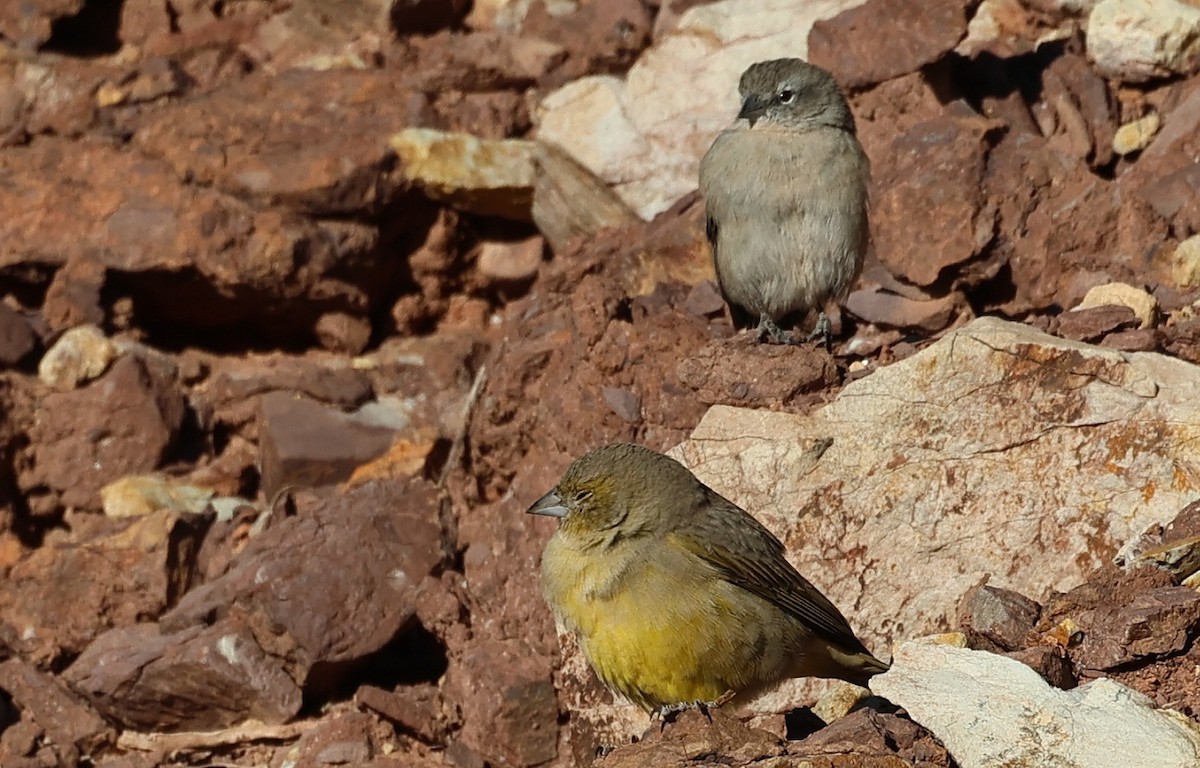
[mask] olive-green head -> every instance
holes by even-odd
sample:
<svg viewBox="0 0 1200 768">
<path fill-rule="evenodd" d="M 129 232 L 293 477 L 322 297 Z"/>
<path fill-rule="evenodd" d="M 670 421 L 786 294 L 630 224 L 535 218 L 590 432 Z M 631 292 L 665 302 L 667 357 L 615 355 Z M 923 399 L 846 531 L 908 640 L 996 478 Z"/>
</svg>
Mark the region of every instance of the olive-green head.
<svg viewBox="0 0 1200 768">
<path fill-rule="evenodd" d="M 563 535 L 609 540 L 664 531 L 678 525 L 703 487 L 690 471 L 674 460 L 657 452 L 631 444 L 617 443 L 594 449 L 575 461 L 566 471 L 555 488 L 530 507 L 529 513 L 559 518 Z"/>
</svg>

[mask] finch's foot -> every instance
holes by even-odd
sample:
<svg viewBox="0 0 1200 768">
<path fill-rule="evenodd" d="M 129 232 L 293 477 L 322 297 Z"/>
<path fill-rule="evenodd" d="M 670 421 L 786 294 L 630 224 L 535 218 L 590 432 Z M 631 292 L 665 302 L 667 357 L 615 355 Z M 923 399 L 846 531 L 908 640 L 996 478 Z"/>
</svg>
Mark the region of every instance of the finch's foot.
<svg viewBox="0 0 1200 768">
<path fill-rule="evenodd" d="M 781 329 L 771 318 L 762 313 L 759 320 L 757 331 L 759 341 L 778 344 L 791 344 L 793 341 L 791 334 Z"/>
<path fill-rule="evenodd" d="M 812 332 L 808 335 L 807 340 L 810 341 L 819 340 L 822 345 L 829 350 L 832 336 L 832 324 L 828 316 L 823 311 L 819 313 L 817 321 Z"/>
<path fill-rule="evenodd" d="M 703 701 L 683 702 L 671 705 L 665 705 L 654 711 L 653 715 L 661 718 L 660 725 L 660 733 L 664 730 L 667 724 L 675 722 L 681 713 L 692 709 L 697 710 L 703 714 L 710 724 L 712 723 L 711 709 L 719 708 L 733 699 L 737 694 L 733 691 L 728 691 L 715 701 Z"/>
</svg>

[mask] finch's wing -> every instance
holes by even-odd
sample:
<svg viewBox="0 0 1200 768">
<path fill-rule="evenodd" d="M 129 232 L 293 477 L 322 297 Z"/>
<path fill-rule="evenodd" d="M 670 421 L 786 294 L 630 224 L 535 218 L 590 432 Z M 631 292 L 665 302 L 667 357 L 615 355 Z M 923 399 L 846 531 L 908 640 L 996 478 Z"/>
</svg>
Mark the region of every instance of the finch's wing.
<svg viewBox="0 0 1200 768">
<path fill-rule="evenodd" d="M 869 654 L 836 606 L 794 568 L 785 558 L 783 544 L 753 517 L 714 491 L 708 488 L 705 506 L 687 526 L 671 533 L 681 546 L 718 569 L 726 580 L 772 603 L 800 620 L 820 636 L 847 652 Z"/>
</svg>

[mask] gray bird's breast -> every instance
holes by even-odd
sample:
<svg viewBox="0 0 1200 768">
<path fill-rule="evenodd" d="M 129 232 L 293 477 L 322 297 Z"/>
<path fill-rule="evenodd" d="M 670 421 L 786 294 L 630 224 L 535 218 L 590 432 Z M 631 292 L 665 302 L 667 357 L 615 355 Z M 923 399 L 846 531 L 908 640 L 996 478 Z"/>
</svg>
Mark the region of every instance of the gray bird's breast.
<svg viewBox="0 0 1200 768">
<path fill-rule="evenodd" d="M 737 126 L 720 134 L 701 163 L 699 187 L 706 202 L 715 265 L 721 288 L 728 301 L 776 320 L 793 311 L 821 308 L 826 302 L 843 297 L 861 268 L 868 241 L 867 200 L 870 165 L 856 137 L 847 131 L 824 127 L 796 130 L 762 127 L 751 129 Z"/>
</svg>

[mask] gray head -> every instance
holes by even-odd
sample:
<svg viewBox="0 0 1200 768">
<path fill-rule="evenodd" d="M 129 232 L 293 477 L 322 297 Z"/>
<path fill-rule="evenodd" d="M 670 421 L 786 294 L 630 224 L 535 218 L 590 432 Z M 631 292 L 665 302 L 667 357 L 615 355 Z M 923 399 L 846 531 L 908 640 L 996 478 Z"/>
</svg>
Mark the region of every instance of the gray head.
<svg viewBox="0 0 1200 768">
<path fill-rule="evenodd" d="M 744 102 L 738 117 L 747 119 L 753 127 L 758 121 L 783 127 L 801 128 L 820 125 L 844 129 L 854 133 L 855 127 L 854 120 L 846 100 L 832 75 L 823 69 L 799 59 L 791 58 L 765 61 L 753 64 L 741 75 L 738 90 Z"/>
</svg>

